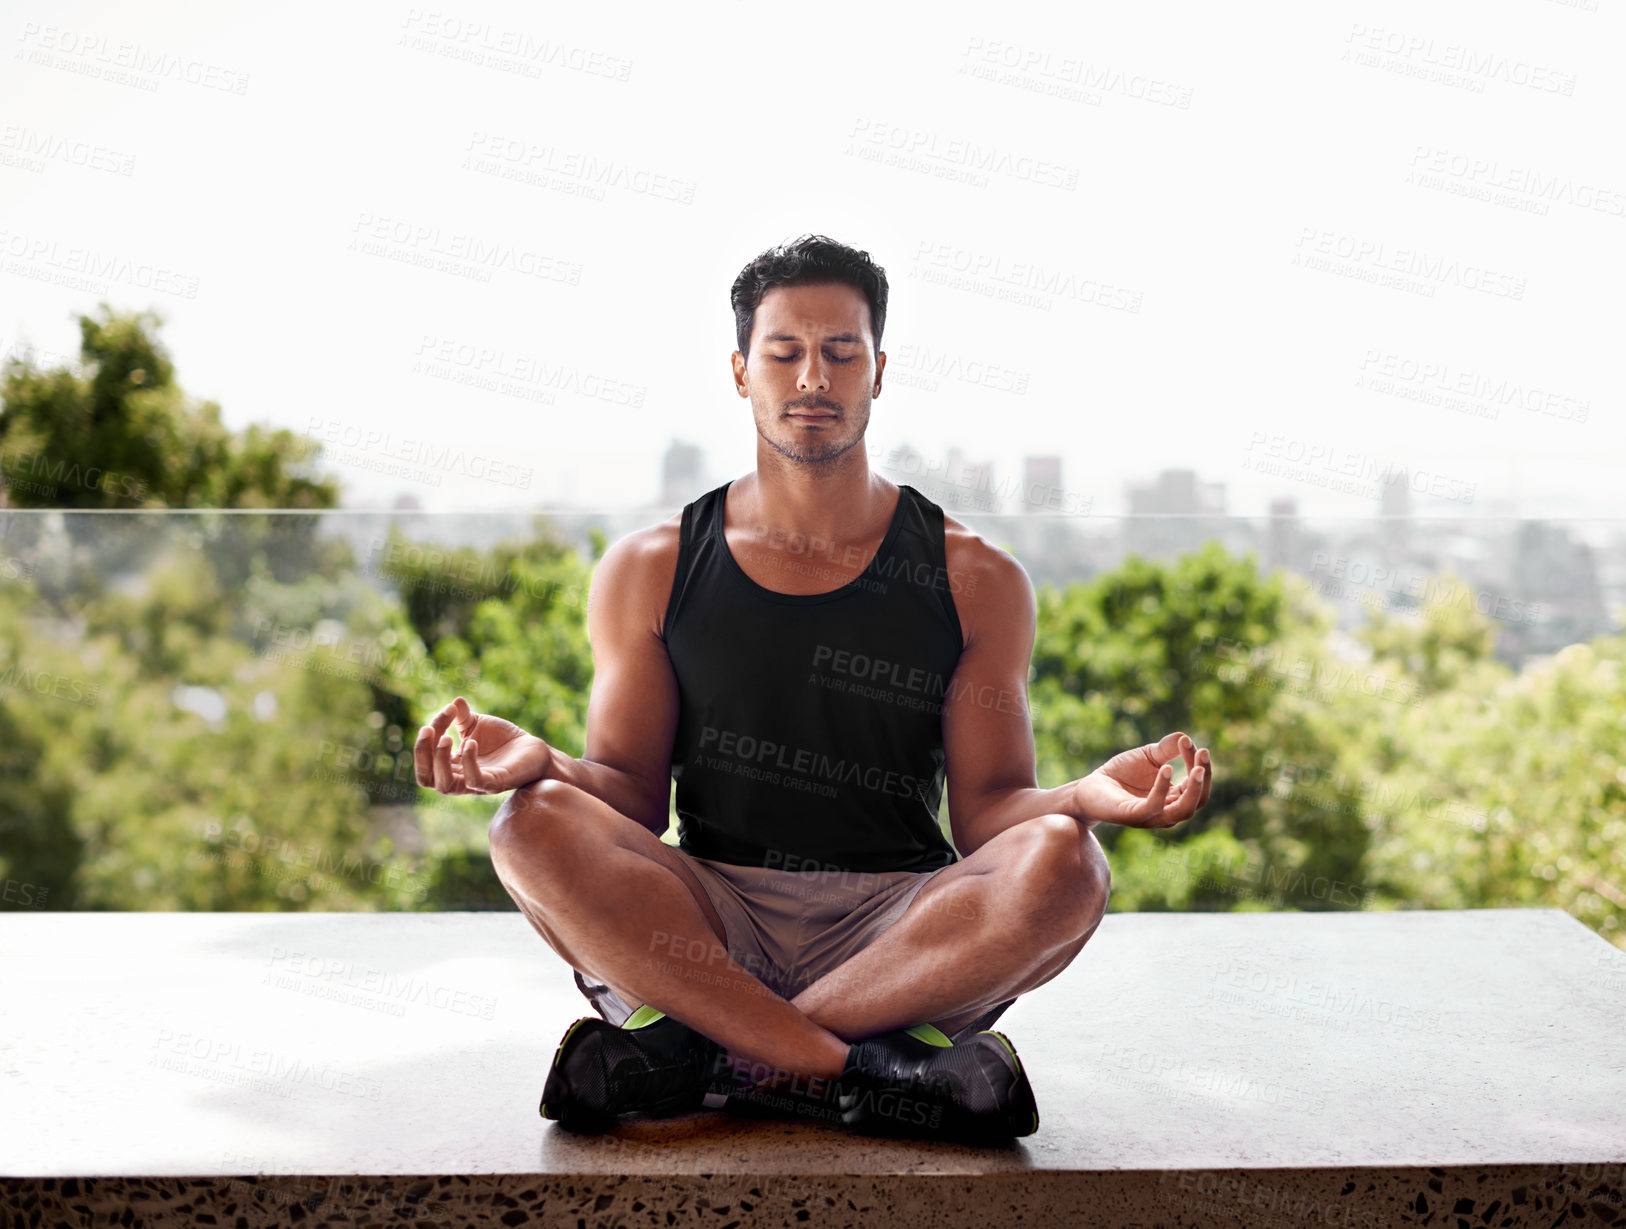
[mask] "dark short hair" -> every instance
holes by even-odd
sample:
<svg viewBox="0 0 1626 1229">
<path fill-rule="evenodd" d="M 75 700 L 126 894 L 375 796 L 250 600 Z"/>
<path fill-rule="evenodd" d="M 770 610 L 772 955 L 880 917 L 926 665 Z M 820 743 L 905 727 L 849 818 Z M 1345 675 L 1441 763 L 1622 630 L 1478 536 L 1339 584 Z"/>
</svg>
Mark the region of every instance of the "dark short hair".
<svg viewBox="0 0 1626 1229">
<path fill-rule="evenodd" d="M 748 348 L 756 310 L 765 294 L 776 287 L 838 283 L 850 285 L 861 291 L 868 301 L 875 348 L 879 353 L 887 306 L 888 284 L 884 269 L 873 262 L 868 254 L 822 235 L 805 234 L 794 241 L 765 250 L 743 268 L 731 287 L 731 302 L 735 316 L 739 352 L 748 360 Z"/>
</svg>

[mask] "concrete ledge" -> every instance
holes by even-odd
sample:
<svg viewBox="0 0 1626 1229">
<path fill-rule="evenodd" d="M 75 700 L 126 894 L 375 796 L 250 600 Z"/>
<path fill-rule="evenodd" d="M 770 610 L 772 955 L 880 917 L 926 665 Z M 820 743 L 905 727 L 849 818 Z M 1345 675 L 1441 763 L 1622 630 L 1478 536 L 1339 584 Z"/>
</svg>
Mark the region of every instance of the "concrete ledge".
<svg viewBox="0 0 1626 1229">
<path fill-rule="evenodd" d="M 302 1180 L 254 1178 L 36 1180 L 8 1183 L 6 1208 L 16 1210 L 18 1225 L 217 1224 L 249 1229 L 280 1225 L 353 1226 L 421 1223 L 513 1229 L 518 1226 L 703 1226 L 714 1229 L 766 1226 L 1109 1226 L 1121 1229 L 1158 1226 L 1277 1227 L 1420 1225 L 1488 1226 L 1618 1225 L 1624 1221 L 1617 1183 L 1548 1167 L 1496 1167 L 1495 1172 L 1444 1169 L 1328 1170 L 1236 1170 L 1196 1174 L 1123 1171 L 1063 1174 L 758 1176 L 722 1174 L 606 1176 L 592 1181 L 553 1176 L 386 1176 Z"/>
<path fill-rule="evenodd" d="M 0 927 L 0 1221 L 25 1225 L 134 1223 L 251 1225 L 400 1223 L 728 1224 L 1476 1224 L 1626 1223 L 1626 1055 L 1618 1025 L 1626 993 L 1626 956 L 1558 910 L 1392 913 L 1110 915 L 1074 967 L 1012 1007 L 1001 1022 L 1031 1072 L 1041 1116 L 1040 1132 L 1005 1150 L 856 1137 L 820 1124 L 702 1114 L 581 1139 L 545 1124 L 535 1110 L 548 1058 L 569 1021 L 589 1012 L 564 967 L 515 914 L 6 914 Z"/>
</svg>

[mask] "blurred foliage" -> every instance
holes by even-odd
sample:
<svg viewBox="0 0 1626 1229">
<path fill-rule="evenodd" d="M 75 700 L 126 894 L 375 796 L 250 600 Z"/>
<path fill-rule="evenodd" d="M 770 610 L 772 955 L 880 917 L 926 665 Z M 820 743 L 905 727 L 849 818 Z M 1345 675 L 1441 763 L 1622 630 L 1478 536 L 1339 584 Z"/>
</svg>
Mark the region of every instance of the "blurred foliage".
<svg viewBox="0 0 1626 1229">
<path fill-rule="evenodd" d="M 484 852 L 495 798 L 443 798 L 415 785 L 410 749 L 417 729 L 456 694 L 579 754 L 592 675 L 583 608 L 593 565 L 539 524 L 526 541 L 452 552 L 390 533 L 360 565 L 318 539 L 314 568 L 295 582 L 221 566 L 204 544 L 213 530 L 189 518 L 147 533 L 141 574 L 47 603 L 40 584 L 75 571 L 72 533 L 33 533 L 0 576 L 0 764 L 7 786 L 0 818 L 0 877 L 15 884 L 5 908 L 362 909 L 510 908 Z M 1086 583 L 1042 589 L 1030 687 L 1041 782 L 1052 785 L 1088 772 L 1114 753 L 1181 728 L 1212 750 L 1218 774 L 1208 809 L 1174 830 L 1096 829 L 1114 862 L 1113 909 L 1185 910 L 1525 906 L 1562 907 L 1619 944 L 1626 904 L 1625 640 L 1607 637 L 1512 671 L 1491 656 L 1488 622 L 1444 583 L 1426 608 L 1343 636 L 1309 585 L 1210 547 L 1162 565 L 1135 559 Z"/>
<path fill-rule="evenodd" d="M 7 773 L 7 818 L 15 787 L 51 801 L 41 826 L 56 856 L 44 863 L 22 856 L 9 838 L 0 847 L 5 877 L 52 886 L 52 907 L 94 909 L 236 909 L 405 907 L 423 896 L 423 888 L 393 856 L 388 842 L 370 837 L 367 794 L 328 769 L 334 748 L 352 744 L 369 728 L 371 701 L 366 682 L 307 653 L 282 656 L 231 634 L 235 603 L 223 594 L 204 556 L 182 550 L 164 558 L 141 593 L 106 593 L 86 600 L 73 625 L 30 619 L 27 587 L 0 587 L 0 650 L 11 667 L 12 686 L 0 692 L 0 723 L 26 723 L 42 750 L 18 776 Z M 382 598 L 361 589 L 357 599 L 382 607 Z"/>
<path fill-rule="evenodd" d="M 117 313 L 103 302 L 99 317 L 80 316 L 80 364 L 41 371 L 25 359 L 8 357 L 0 384 L 0 473 L 8 506 L 67 508 L 326 508 L 338 504 L 338 483 L 313 472 L 318 442 L 283 429 L 270 430 L 256 425 L 234 434 L 220 423 L 220 407 L 212 402 L 194 403 L 175 381 L 174 363 L 156 335 L 163 321 L 155 312 Z"/>
<path fill-rule="evenodd" d="M 593 564 L 554 536 L 544 518 L 538 518 L 532 537 L 520 544 L 502 544 L 484 552 L 465 547 L 449 550 L 409 542 L 393 528 L 374 560 L 379 575 L 395 585 L 411 633 L 392 640 L 389 654 L 410 690 L 402 691 L 425 722 L 454 697 L 441 680 L 460 677 L 481 680 L 475 693 L 463 693 L 477 710 L 497 713 L 555 745 L 579 748 L 584 741 L 587 700 L 593 672 L 585 625 L 586 600 L 593 565 L 606 547 L 602 537 L 595 537 Z"/>
<path fill-rule="evenodd" d="M 1165 565 L 1131 557 L 1118 570 L 1066 588 L 1041 590 L 1030 686 L 1040 780 L 1057 783 L 1084 775 L 1118 752 L 1181 729 L 1209 748 L 1217 768 L 1209 806 L 1192 819 L 1172 830 L 1096 829 L 1115 866 L 1114 907 L 1126 909 L 1225 909 L 1250 885 L 1222 868 L 1255 865 L 1260 888 L 1274 888 L 1278 904 L 1302 908 L 1340 908 L 1327 884 L 1358 881 L 1369 838 L 1358 812 L 1316 806 L 1272 788 L 1282 762 L 1331 767 L 1336 753 L 1316 715 L 1329 667 L 1320 645 L 1331 622 L 1296 579 L 1261 576 L 1253 560 L 1234 558 L 1214 543 Z"/>
<path fill-rule="evenodd" d="M 344 539 L 319 533 L 337 489 L 310 471 L 316 446 L 286 432 L 223 432 L 215 406 L 194 407 L 181 393 L 151 317 L 121 317 L 85 318 L 79 370 L 7 366 L 0 412 L 0 472 L 13 505 L 70 509 L 211 507 L 191 517 L 0 514 L 0 909 L 510 909 L 484 845 L 496 798 L 445 798 L 416 786 L 410 752 L 417 729 L 457 695 L 579 754 L 593 672 L 585 628 L 586 592 L 606 541 L 596 534 L 586 559 L 539 517 L 525 538 L 480 549 L 415 542 L 394 526 L 359 559 Z M 1168 910 L 1556 907 L 1626 946 L 1626 637 L 1604 637 L 1512 670 L 1493 657 L 1494 630 L 1457 577 L 1440 577 L 1420 611 L 1375 616 L 1350 636 L 1307 582 L 1210 546 L 1166 563 L 1135 558 L 1084 583 L 1040 589 L 1030 687 L 1040 783 L 1052 786 L 1088 773 L 1116 752 L 1182 729 L 1213 752 L 1217 780 L 1205 812 L 1172 830 L 1096 829 L 1113 860 L 1113 909 Z M 310 514 L 241 513 L 279 504 Z"/>
</svg>

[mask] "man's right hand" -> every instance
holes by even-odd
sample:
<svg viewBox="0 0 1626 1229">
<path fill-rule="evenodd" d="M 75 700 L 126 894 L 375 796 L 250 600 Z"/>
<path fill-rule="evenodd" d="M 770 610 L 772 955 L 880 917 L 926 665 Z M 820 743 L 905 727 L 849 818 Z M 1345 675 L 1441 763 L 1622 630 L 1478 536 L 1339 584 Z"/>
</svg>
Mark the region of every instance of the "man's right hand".
<svg viewBox="0 0 1626 1229">
<path fill-rule="evenodd" d="M 490 794 L 509 791 L 546 776 L 552 762 L 552 750 L 546 742 L 503 719 L 473 712 L 463 697 L 458 697 L 438 713 L 432 723 L 421 728 L 413 748 L 416 782 L 444 794 Z M 462 743 L 454 750 L 448 727 L 454 723 Z"/>
</svg>

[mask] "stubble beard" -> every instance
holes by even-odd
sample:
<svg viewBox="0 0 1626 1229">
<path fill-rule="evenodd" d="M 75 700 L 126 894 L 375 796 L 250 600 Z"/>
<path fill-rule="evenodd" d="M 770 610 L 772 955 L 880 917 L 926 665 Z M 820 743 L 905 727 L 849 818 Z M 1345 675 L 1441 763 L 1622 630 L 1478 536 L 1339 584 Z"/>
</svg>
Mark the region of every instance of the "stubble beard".
<svg viewBox="0 0 1626 1229">
<path fill-rule="evenodd" d="M 851 415 L 843 412 L 836 422 L 845 423 L 851 418 L 860 420 L 860 430 L 849 439 L 835 439 L 822 432 L 810 436 L 805 443 L 797 443 L 789 433 L 779 438 L 764 426 L 765 422 L 776 425 L 782 420 L 783 408 L 776 408 L 765 412 L 753 396 L 752 401 L 755 421 L 759 436 L 783 457 L 795 463 L 823 467 L 834 463 L 862 441 L 867 421 L 868 406 L 856 407 Z"/>
</svg>

